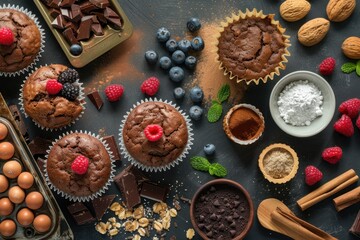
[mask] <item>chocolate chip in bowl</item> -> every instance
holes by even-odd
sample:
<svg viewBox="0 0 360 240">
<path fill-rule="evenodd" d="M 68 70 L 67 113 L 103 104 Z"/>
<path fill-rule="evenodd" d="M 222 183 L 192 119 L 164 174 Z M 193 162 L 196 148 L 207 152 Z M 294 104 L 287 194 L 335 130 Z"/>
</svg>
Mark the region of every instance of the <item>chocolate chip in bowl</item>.
<svg viewBox="0 0 360 240">
<path fill-rule="evenodd" d="M 199 235 L 204 239 L 230 239 L 239 240 L 244 238 L 251 228 L 253 223 L 254 207 L 250 196 L 246 189 L 243 186 L 236 182 L 228 179 L 217 179 L 209 182 L 200 187 L 192 198 L 192 203 L 190 209 L 190 217 L 193 226 Z"/>
</svg>

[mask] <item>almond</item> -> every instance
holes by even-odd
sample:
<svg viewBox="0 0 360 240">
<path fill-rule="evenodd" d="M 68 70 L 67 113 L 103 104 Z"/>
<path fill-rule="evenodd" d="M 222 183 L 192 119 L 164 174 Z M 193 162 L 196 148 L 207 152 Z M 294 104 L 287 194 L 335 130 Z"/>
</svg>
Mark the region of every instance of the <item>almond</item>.
<svg viewBox="0 0 360 240">
<path fill-rule="evenodd" d="M 312 46 L 320 42 L 326 35 L 330 27 L 330 23 L 327 19 L 321 18 L 316 18 L 307 22 L 301 26 L 298 32 L 298 38 L 299 42 L 303 44 L 305 46 Z"/>
<path fill-rule="evenodd" d="M 326 8 L 327 15 L 330 21 L 336 22 L 340 22 L 345 20 L 352 14 L 354 10 L 356 5 L 356 1 L 354 0 L 330 0 Z"/>
<path fill-rule="evenodd" d="M 311 8 L 311 4 L 308 1 L 304 0 L 287 0 L 280 5 L 280 14 L 283 19 L 289 22 L 292 22 L 300 20 L 308 14 Z"/>
<path fill-rule="evenodd" d="M 345 40 L 342 45 L 342 50 L 345 55 L 349 58 L 354 59 L 360 59 L 360 37 L 357 37 L 353 36 L 346 39 Z"/>
</svg>

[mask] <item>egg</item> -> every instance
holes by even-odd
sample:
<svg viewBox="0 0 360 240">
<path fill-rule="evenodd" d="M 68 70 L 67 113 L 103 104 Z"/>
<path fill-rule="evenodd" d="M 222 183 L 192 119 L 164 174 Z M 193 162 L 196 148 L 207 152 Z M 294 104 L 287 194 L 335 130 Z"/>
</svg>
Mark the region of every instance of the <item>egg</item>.
<svg viewBox="0 0 360 240">
<path fill-rule="evenodd" d="M 0 123 L 0 140 L 1 140 L 5 139 L 8 133 L 8 128 L 2 123 Z"/>
<path fill-rule="evenodd" d="M 46 232 L 50 229 L 52 223 L 50 217 L 44 214 L 39 214 L 41 215 L 36 216 L 33 222 L 33 227 L 34 225 L 35 230 L 41 233 Z"/>
<path fill-rule="evenodd" d="M 7 160 L 11 158 L 14 154 L 15 150 L 13 144 L 12 144 L 9 142 L 4 142 L 0 143 L 0 159 Z"/>
<path fill-rule="evenodd" d="M 43 205 L 44 199 L 41 193 L 36 191 L 32 192 L 30 192 L 26 197 L 25 202 L 27 207 L 33 210 L 37 210 L 38 209 Z"/>
<path fill-rule="evenodd" d="M 3 193 L 4 192 L 8 189 L 9 185 L 8 179 L 3 175 L 0 175 L 0 193 Z"/>
<path fill-rule="evenodd" d="M 13 210 L 14 207 L 12 202 L 8 199 L 10 198 L 5 197 L 0 199 L 0 216 L 7 216 L 11 214 Z"/>
<path fill-rule="evenodd" d="M 8 192 L 8 196 L 11 202 L 18 204 L 23 202 L 25 198 L 25 194 L 24 190 L 23 190 L 18 186 L 14 186 L 10 188 Z"/>
<path fill-rule="evenodd" d="M 4 175 L 11 179 L 18 177 L 22 170 L 21 164 L 18 162 L 14 160 L 13 160 L 6 162 L 3 166 L 3 171 Z"/>
<path fill-rule="evenodd" d="M 17 182 L 18 184 L 21 188 L 26 189 L 30 188 L 33 184 L 34 180 L 34 178 L 31 173 L 27 172 L 22 172 L 18 177 Z"/>
<path fill-rule="evenodd" d="M 0 225 L 0 231 L 1 235 L 6 236 L 4 237 L 9 237 L 13 235 L 16 231 L 16 224 L 13 220 L 9 219 L 5 219 L 7 220 L 3 220 Z"/>
<path fill-rule="evenodd" d="M 28 226 L 32 224 L 34 219 L 34 215 L 32 211 L 30 209 L 26 208 L 22 208 L 17 214 L 17 220 L 20 225 L 24 226 Z"/>
</svg>

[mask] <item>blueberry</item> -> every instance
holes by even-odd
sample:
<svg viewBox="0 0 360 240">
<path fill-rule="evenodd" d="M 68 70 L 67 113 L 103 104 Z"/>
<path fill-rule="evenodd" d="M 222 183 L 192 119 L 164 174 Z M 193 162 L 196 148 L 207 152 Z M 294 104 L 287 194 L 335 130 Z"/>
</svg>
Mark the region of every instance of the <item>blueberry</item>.
<svg viewBox="0 0 360 240">
<path fill-rule="evenodd" d="M 168 41 L 170 37 L 170 33 L 169 30 L 163 27 L 161 28 L 159 28 L 157 32 L 157 38 L 159 42 L 164 42 Z"/>
<path fill-rule="evenodd" d="M 184 63 L 185 59 L 185 55 L 183 51 L 180 50 L 176 50 L 172 55 L 171 57 L 172 61 L 176 64 L 180 64 Z"/>
<path fill-rule="evenodd" d="M 215 153 L 215 149 L 216 149 L 214 144 L 206 144 L 204 147 L 204 151 L 206 155 L 213 155 Z"/>
<path fill-rule="evenodd" d="M 201 88 L 196 86 L 197 87 L 193 87 L 190 91 L 190 96 L 191 100 L 195 103 L 200 103 L 203 99 L 204 95 L 203 92 Z"/>
<path fill-rule="evenodd" d="M 165 70 L 167 70 L 171 68 L 172 64 L 172 62 L 170 58 L 166 56 L 162 56 L 164 57 L 161 57 L 159 61 L 160 67 L 161 68 Z"/>
<path fill-rule="evenodd" d="M 185 95 L 185 90 L 183 88 L 179 87 L 178 87 L 174 89 L 174 98 L 177 99 L 182 99 Z"/>
<path fill-rule="evenodd" d="M 200 107 L 196 105 L 195 105 L 191 107 L 189 111 L 190 118 L 196 121 L 200 120 L 201 117 L 203 113 L 203 109 Z"/>
<path fill-rule="evenodd" d="M 169 76 L 172 81 L 177 82 L 182 82 L 180 81 L 184 80 L 185 76 L 184 71 L 181 67 L 175 66 L 176 67 L 172 67 L 169 72 Z"/>
<path fill-rule="evenodd" d="M 187 58 L 186 56 L 185 62 L 185 66 L 189 69 L 194 69 L 196 65 L 197 61 L 196 57 L 192 56 L 188 56 Z"/>
<path fill-rule="evenodd" d="M 173 51 L 177 50 L 178 46 L 178 44 L 176 40 L 174 39 L 169 39 L 166 43 L 166 49 L 170 52 L 175 52 Z"/>
<path fill-rule="evenodd" d="M 72 55 L 77 56 L 81 54 L 83 50 L 81 45 L 77 44 L 74 44 L 70 46 L 70 52 Z"/>
<path fill-rule="evenodd" d="M 187 27 L 190 32 L 194 32 L 198 31 L 201 27 L 201 24 L 199 19 L 197 18 L 190 18 L 187 23 Z"/>
<path fill-rule="evenodd" d="M 204 42 L 202 38 L 198 36 L 198 37 L 193 38 L 191 42 L 192 49 L 196 51 L 200 51 L 203 50 L 205 45 L 204 46 Z"/>
<path fill-rule="evenodd" d="M 158 58 L 158 54 L 153 50 L 148 50 L 147 52 L 146 50 L 145 57 L 146 61 L 150 64 L 155 64 L 157 62 Z"/>
<path fill-rule="evenodd" d="M 190 41 L 186 39 L 183 39 L 179 41 L 178 44 L 178 48 L 185 53 L 187 53 L 191 48 L 191 43 Z"/>
</svg>

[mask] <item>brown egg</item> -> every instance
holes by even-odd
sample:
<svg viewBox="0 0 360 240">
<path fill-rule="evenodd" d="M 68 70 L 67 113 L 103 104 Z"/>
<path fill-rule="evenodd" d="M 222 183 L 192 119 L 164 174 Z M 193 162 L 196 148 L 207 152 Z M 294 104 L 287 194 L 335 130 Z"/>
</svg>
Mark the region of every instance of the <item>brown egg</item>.
<svg viewBox="0 0 360 240">
<path fill-rule="evenodd" d="M 17 214 L 17 220 L 20 225 L 24 226 L 28 226 L 32 224 L 34 219 L 34 215 L 32 211 L 30 209 L 26 208 L 22 208 Z"/>
<path fill-rule="evenodd" d="M 8 130 L 6 126 L 2 123 L 0 123 L 0 140 L 6 139 L 4 138 L 7 136 L 8 132 Z"/>
<path fill-rule="evenodd" d="M 0 159 L 7 160 L 11 158 L 14 154 L 15 149 L 14 148 L 13 144 L 12 144 L 9 142 L 3 142 L 1 143 L 0 144 Z"/>
<path fill-rule="evenodd" d="M 21 164 L 18 162 L 14 160 L 13 160 L 6 162 L 3 166 L 3 172 L 5 176 L 12 179 L 18 177 L 22 170 Z"/>
<path fill-rule="evenodd" d="M 46 232 L 50 229 L 51 225 L 51 221 L 50 217 L 44 214 L 39 214 L 41 215 L 36 216 L 33 222 L 33 227 L 34 225 L 35 230 L 41 233 Z"/>
<path fill-rule="evenodd" d="M 27 172 L 22 172 L 18 177 L 17 182 L 18 184 L 21 188 L 26 189 L 30 188 L 33 184 L 34 180 L 34 178 L 31 173 Z"/>
<path fill-rule="evenodd" d="M 13 203 L 8 199 L 10 198 L 5 197 L 0 199 L 0 216 L 6 216 L 11 214 L 13 210 L 14 206 L 13 208 Z"/>
<path fill-rule="evenodd" d="M 0 175 L 0 193 L 4 192 L 8 189 L 9 185 L 8 179 L 3 175 Z"/>
<path fill-rule="evenodd" d="M 30 192 L 26 197 L 25 202 L 28 208 L 33 209 L 31 210 L 36 210 L 40 208 L 43 205 L 44 199 L 41 193 L 36 191 L 32 192 Z"/>
<path fill-rule="evenodd" d="M 0 225 L 0 231 L 1 235 L 8 237 L 13 236 L 16 231 L 16 224 L 13 220 L 9 219 L 6 219 L 2 221 Z"/>
<path fill-rule="evenodd" d="M 25 198 L 25 194 L 24 190 L 23 190 L 18 186 L 14 186 L 10 188 L 8 192 L 8 196 L 11 202 L 18 204 L 23 202 Z"/>
</svg>

